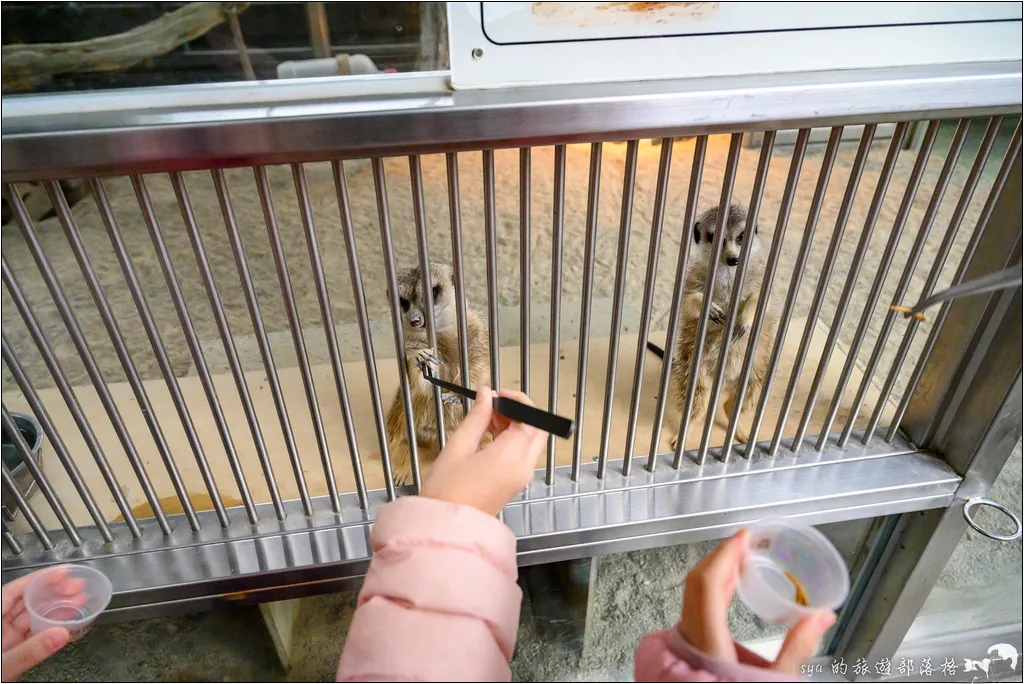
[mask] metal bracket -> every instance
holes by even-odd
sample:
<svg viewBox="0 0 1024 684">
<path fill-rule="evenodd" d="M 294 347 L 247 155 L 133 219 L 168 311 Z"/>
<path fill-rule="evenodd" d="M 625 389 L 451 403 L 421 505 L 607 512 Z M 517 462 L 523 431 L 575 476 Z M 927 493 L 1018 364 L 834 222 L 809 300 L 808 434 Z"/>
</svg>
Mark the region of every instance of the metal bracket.
<svg viewBox="0 0 1024 684">
<path fill-rule="evenodd" d="M 1014 541 L 1020 537 L 1024 528 L 1020 519 L 1013 512 L 1003 505 L 983 498 L 976 497 L 968 499 L 963 508 L 963 515 L 968 524 L 977 532 L 990 539 L 1001 541 Z M 1000 511 L 1010 518 L 1014 522 L 1016 529 L 1011 535 L 1001 535 L 984 529 L 973 519 L 971 511 L 978 506 L 988 506 L 996 509 Z"/>
</svg>

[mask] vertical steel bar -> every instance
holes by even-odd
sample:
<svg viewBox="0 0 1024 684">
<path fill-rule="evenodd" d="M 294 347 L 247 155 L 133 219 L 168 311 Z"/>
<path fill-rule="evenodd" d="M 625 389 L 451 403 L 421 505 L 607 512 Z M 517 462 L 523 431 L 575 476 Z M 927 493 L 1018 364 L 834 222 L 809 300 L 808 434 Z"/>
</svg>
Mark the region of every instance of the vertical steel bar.
<svg viewBox="0 0 1024 684">
<path fill-rule="evenodd" d="M 78 321 L 36 236 L 20 195 L 9 185 L 3 189 L 29 249 L 68 332 L 113 427 L 116 435 L 127 457 L 158 523 L 164 534 L 171 535 L 171 529 L 144 465 L 114 400 L 110 393 L 98 364 L 88 344 Z"/>
<path fill-rule="evenodd" d="M 231 201 L 223 169 L 213 169 L 211 173 L 240 281 L 256 340 L 264 366 L 268 385 L 273 399 L 299 495 L 306 516 L 311 516 L 313 511 L 301 462 L 298 452 L 272 351 L 260 310 L 258 299 Z M 276 479 L 272 479 L 271 493 L 277 517 L 282 520 L 287 515 L 281 504 Z M 269 470 L 271 479 L 274 471 Z"/>
<path fill-rule="evenodd" d="M 247 420 L 254 435 L 259 434 L 257 453 L 270 491 L 276 491 L 276 483 L 271 462 L 262 437 L 262 433 L 227 318 L 214 278 L 211 266 L 203 244 L 184 179 L 180 172 L 171 172 L 170 178 L 184 223 L 216 323 Z M 234 472 L 243 502 L 251 519 L 258 516 L 240 462 Z"/>
<path fill-rule="evenodd" d="M 494 149 L 482 151 L 484 209 L 486 244 L 486 267 L 488 298 L 488 321 L 489 333 L 491 389 L 497 391 L 500 385 L 498 311 L 497 276 L 495 194 L 494 165 Z"/>
<path fill-rule="evenodd" d="M 551 294 L 551 303 L 549 356 L 548 410 L 553 413 L 557 411 L 560 328 L 562 273 L 562 258 L 564 223 L 564 210 L 566 163 L 566 145 L 555 146 L 553 206 Z M 553 435 L 549 435 L 547 443 L 547 454 L 545 470 L 545 482 L 549 485 L 554 483 L 555 460 L 555 439 Z"/>
<path fill-rule="evenodd" d="M 634 370 L 634 376 L 622 469 L 622 474 L 627 477 L 631 474 L 637 422 L 645 361 L 648 353 L 646 343 L 650 330 L 654 291 L 671 166 L 674 138 L 666 137 L 661 142 L 659 166 L 651 226 L 651 235 L 649 245 L 641 318 Z M 666 341 L 666 348 L 671 344 Z"/>
<path fill-rule="evenodd" d="M 235 479 L 244 502 L 248 489 L 244 484 L 244 476 L 211 375 L 202 352 L 197 333 L 172 264 L 169 253 L 156 217 L 144 178 L 136 173 L 130 177 L 148 231 L 177 315 L 210 408 Z M 249 522 L 254 525 L 259 520 L 255 508 L 251 501 L 245 506 Z M 253 434 L 258 453 L 266 453 L 257 424 Z M 243 403 L 247 397 L 247 392 L 240 392 Z"/>
<path fill-rule="evenodd" d="M 744 453 L 744 458 L 750 459 L 753 455 L 761 425 L 793 312 L 809 252 L 811 247 L 822 205 L 842 135 L 843 127 L 838 126 L 831 129 L 808 214 L 796 262 L 793 268 L 790 285 L 782 311 L 768 368 Z"/>
<path fill-rule="evenodd" d="M 229 520 L 203 447 L 182 394 L 158 329 L 143 293 L 139 279 L 135 271 L 102 182 L 99 178 L 89 178 L 89 184 L 98 209 L 143 326 L 155 356 L 166 386 L 195 459 L 220 524 L 226 528 L 229 524 Z M 81 243 L 81 236 L 73 222 L 75 241 Z"/>
<path fill-rule="evenodd" d="M 197 532 L 201 527 L 173 456 L 165 438 L 154 409 L 126 345 L 119 326 L 93 268 L 63 192 L 57 182 L 49 181 L 45 183 L 47 193 L 83 276 L 110 340 L 157 449 L 190 527 Z"/>
<path fill-rule="evenodd" d="M 70 518 L 59 497 L 53 489 L 48 479 L 41 468 L 32 457 L 31 450 L 5 404 L 0 408 L 3 428 L 7 433 L 12 441 L 16 450 L 38 486 L 41 492 L 74 546 L 79 547 L 83 543 L 76 527 Z"/>
<path fill-rule="evenodd" d="M 625 279 L 628 262 L 628 254 L 639 143 L 638 139 L 627 142 L 627 149 L 623 172 L 623 185 L 615 285 L 611 320 L 608 365 L 602 417 L 602 433 L 598 458 L 597 478 L 602 480 L 606 474 L 610 437 L 612 411 L 620 335 L 622 309 L 626 283 Z"/>
<path fill-rule="evenodd" d="M 315 58 L 328 58 L 332 56 L 332 48 L 330 38 L 328 21 L 324 2 L 307 2 L 306 6 L 308 23 L 310 32 L 311 45 Z"/>
<path fill-rule="evenodd" d="M 919 298 L 927 298 L 932 294 L 959 229 L 968 208 L 991 152 L 1002 121 L 1002 116 L 995 116 L 990 118 L 980 146 L 943 238 Z M 909 350 L 920 323 L 919 319 L 911 317 L 909 321 L 903 340 L 883 387 L 862 439 L 862 443 L 867 444 L 877 428 L 892 388 L 895 383 Z"/>
<path fill-rule="evenodd" d="M 452 247 L 453 270 L 456 301 L 456 316 L 459 333 L 460 376 L 464 385 L 469 387 L 469 365 L 467 321 L 467 309 L 463 265 L 463 249 L 457 153 L 451 152 L 446 154 L 446 162 Z M 472 401 L 466 397 L 461 397 L 464 411 L 469 411 Z"/>
<path fill-rule="evenodd" d="M 419 155 L 409 155 L 410 176 L 414 217 L 418 248 L 418 260 L 421 276 L 422 297 L 424 304 L 428 341 L 431 348 L 437 353 L 438 345 L 432 291 L 433 286 L 424 203 L 421 159 Z M 444 410 L 440 388 L 435 385 L 432 389 L 433 399 L 437 422 L 438 449 L 443 449 L 446 442 Z M 469 380 L 464 379 L 464 385 Z"/>
<path fill-rule="evenodd" d="M 807 355 L 818 317 L 847 224 L 876 128 L 875 124 L 865 125 L 862 135 L 824 261 L 820 266 L 820 272 L 814 297 L 807 315 L 805 325 L 797 355 L 794 361 L 787 391 L 778 417 L 774 436 L 769 448 L 769 456 L 773 457 L 777 454 L 791 407 L 799 384 L 801 374 Z M 791 446 L 791 450 L 796 451 L 798 445 L 794 441 Z"/>
<path fill-rule="evenodd" d="M 681 465 L 696 388 L 699 380 L 699 372 L 715 283 L 714 273 L 717 268 L 724 240 L 725 227 L 731 200 L 742 144 L 743 134 L 735 133 L 730 136 L 730 145 L 724 175 L 713 244 L 707 269 L 708 275 L 695 340 L 690 379 L 682 412 L 673 459 L 673 467 L 678 470 Z M 713 419 L 714 407 L 709 405 L 706 412 L 709 420 Z"/>
<path fill-rule="evenodd" d="M 763 138 L 757 167 L 755 173 L 744 231 L 745 238 L 742 245 L 739 263 L 733 276 L 733 286 L 724 331 L 732 331 L 739 313 L 741 293 L 755 237 L 757 221 L 767 175 L 775 140 L 775 131 L 765 131 Z M 706 461 L 714 419 L 715 412 L 713 407 L 717 407 L 732 342 L 732 334 L 723 334 L 722 345 L 710 398 L 697 458 L 699 465 Z M 756 338 L 748 333 L 747 340 L 752 348 L 756 345 Z M 719 458 L 723 461 L 728 460 L 729 453 L 724 447 Z M 734 413 L 739 414 L 742 404 L 735 403 Z"/>
<path fill-rule="evenodd" d="M 885 248 L 852 342 L 831 403 L 815 447 L 818 451 L 822 450 L 826 443 L 858 356 L 860 348 L 865 336 L 898 244 L 901 238 L 921 180 L 932 150 L 941 120 L 935 119 L 928 124 L 902 198 L 890 236 Z"/>
<path fill-rule="evenodd" d="M 44 334 L 6 260 L 4 255 L 0 260 L 3 283 L 7 288 L 39 352 L 86 443 L 109 490 L 133 537 L 140 538 L 142 533 L 128 503 L 123 495 L 121 487 L 61 366 Z M 38 396 L 33 392 L 34 401 L 39 402 Z M 27 399 L 31 393 L 26 392 Z M 42 414 L 37 412 L 37 418 Z"/>
<path fill-rule="evenodd" d="M 417 439 L 407 367 L 406 350 L 398 290 L 397 275 L 387 196 L 386 179 L 383 159 L 378 157 L 372 159 L 372 166 L 379 219 L 382 245 L 384 254 L 387 285 L 395 343 L 396 358 L 399 368 L 400 392 L 403 402 L 406 428 L 409 444 L 412 475 L 415 491 L 419 492 L 422 483 L 421 477 Z"/>
<path fill-rule="evenodd" d="M 529 396 L 530 384 L 530 335 L 531 317 L 530 308 L 531 270 L 530 266 L 531 254 L 530 222 L 531 216 L 531 147 L 520 148 L 519 165 L 520 174 L 519 181 L 520 197 L 519 201 L 520 223 L 520 366 L 521 390 Z"/>
<path fill-rule="evenodd" d="M 291 335 L 319 453 L 332 510 L 340 514 L 341 506 L 328 446 L 302 330 L 280 233 L 277 223 L 270 186 L 265 167 L 257 166 L 254 170 L 258 194 L 266 225 L 272 253 L 284 302 Z M 292 168 L 294 178 L 298 173 L 294 164 Z M 296 185 L 301 181 L 295 179 Z"/>
<path fill-rule="evenodd" d="M 696 139 L 683 222 L 683 235 L 681 236 L 674 287 L 662 363 L 654 422 L 652 428 L 652 436 L 647 465 L 647 470 L 651 472 L 655 470 L 665 410 L 668 398 L 668 383 L 670 378 L 680 317 L 689 256 L 690 244 L 687 232 L 695 221 L 708 138 L 705 134 Z"/>
<path fill-rule="evenodd" d="M 14 554 L 21 554 L 24 550 L 24 549 L 20 542 L 14 537 L 9 528 L 6 521 L 2 521 L 2 534 L 3 540 Z"/>
<path fill-rule="evenodd" d="M 859 276 L 864 257 L 873 234 L 880 210 L 907 131 L 908 124 L 900 121 L 894 131 L 876 186 L 860 237 L 854 253 L 846 281 L 830 326 L 828 336 L 805 403 L 798 429 L 792 441 L 792 450 L 798 454 L 809 425 L 817 398 Z"/>
<path fill-rule="evenodd" d="M 589 346 L 590 318 L 590 311 L 593 289 L 593 274 L 595 258 L 599 210 L 600 180 L 603 144 L 599 142 L 591 145 L 590 163 L 584 256 L 583 291 L 581 308 L 575 416 L 576 430 L 574 437 L 571 472 L 571 480 L 577 482 L 582 462 L 582 441 Z"/>
<path fill-rule="evenodd" d="M 1021 140 L 1021 124 L 1019 123 L 1008 146 L 998 173 L 985 204 L 980 214 L 973 233 L 961 259 L 960 264 L 951 284 L 951 287 L 963 282 L 975 252 L 985 232 L 986 227 L 1012 168 L 1020 152 Z M 891 442 L 894 437 L 905 414 L 950 310 L 953 302 L 945 302 L 935 318 L 931 332 L 918 360 L 914 371 L 895 414 L 886 437 L 886 442 Z"/>
<path fill-rule="evenodd" d="M 759 337 L 770 301 L 773 283 L 792 208 L 793 201 L 799 180 L 811 129 L 799 129 L 791 158 L 791 163 L 781 201 L 780 207 L 758 299 L 758 306 L 748 334 L 749 340 L 743 363 L 741 374 L 737 384 L 734 402 L 735 409 L 730 419 L 721 453 L 723 461 L 727 461 L 732 454 L 734 441 L 746 396 L 747 386 L 753 367 L 753 361 L 756 356 Z M 756 441 L 756 433 L 752 433 L 747 437 Z"/>
<path fill-rule="evenodd" d="M 959 121 L 949 147 L 941 170 L 902 273 L 892 299 L 893 306 L 900 304 L 908 288 L 952 174 L 955 167 L 972 121 L 965 118 Z M 887 343 L 889 334 L 900 313 L 888 310 L 863 376 L 844 428 L 838 441 L 838 446 L 845 449 L 855 422 L 872 382 L 881 354 Z"/>
<path fill-rule="evenodd" d="M 105 542 L 111 542 L 114 538 L 88 487 L 76 465 L 43 403 L 30 383 L 24 370 L 14 354 L 5 334 L 0 334 L 2 342 L 2 357 L 28 403 L 34 415 L 39 422 L 53 450 L 83 502 Z"/>
<path fill-rule="evenodd" d="M 356 437 L 339 344 L 327 282 L 317 234 L 314 224 L 304 169 L 301 164 L 294 164 L 293 169 L 299 206 L 310 260 L 314 275 L 314 282 L 334 376 L 336 393 L 337 391 L 353 475 L 356 483 L 357 495 L 361 508 L 366 509 L 368 505 L 365 482 Z"/>
<path fill-rule="evenodd" d="M 46 550 L 52 550 L 55 545 L 33 510 L 16 485 L 7 464 L 3 462 L 2 467 L 2 483 L 4 487 L 13 498 L 17 507 L 21 510 L 30 526 Z"/>
<path fill-rule="evenodd" d="M 363 285 L 357 252 L 343 163 L 336 159 L 332 165 L 348 264 L 361 340 L 378 442 L 381 453 L 382 468 L 388 500 L 394 500 L 395 494 L 390 457 L 387 443 L 383 409 L 381 400 L 373 347 Z M 386 201 L 383 206 L 385 210 L 381 215 L 386 215 Z M 404 376 L 404 362 L 400 372 Z"/>
</svg>

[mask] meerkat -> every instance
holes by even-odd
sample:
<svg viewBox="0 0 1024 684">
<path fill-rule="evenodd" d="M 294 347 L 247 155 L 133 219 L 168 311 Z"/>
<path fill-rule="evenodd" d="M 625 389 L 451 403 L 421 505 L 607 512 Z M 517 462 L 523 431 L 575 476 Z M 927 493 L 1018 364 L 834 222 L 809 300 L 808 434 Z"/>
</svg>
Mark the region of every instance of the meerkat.
<svg viewBox="0 0 1024 684">
<path fill-rule="evenodd" d="M 707 410 L 717 412 L 718 406 L 708 406 L 725 336 L 730 334 L 731 342 L 724 372 L 721 395 L 728 420 L 732 418 L 744 358 L 749 344 L 748 333 L 754 320 L 766 267 L 766 254 L 761 245 L 756 222 L 751 234 L 746 234 L 747 208 L 733 203 L 728 211 L 719 262 L 713 266 L 713 291 L 701 362 L 697 375 L 690 421 L 702 422 Z M 693 225 L 693 239 L 684 289 L 680 323 L 671 373 L 671 393 L 678 410 L 683 412 L 693 366 L 694 345 L 708 278 L 709 261 L 719 212 L 717 206 L 704 212 Z M 761 326 L 751 372 L 740 411 L 741 415 L 756 405 L 766 376 L 778 318 L 776 308 L 770 300 Z M 750 240 L 750 252 L 740 294 L 739 308 L 731 331 L 725 330 L 732 292 L 744 240 Z M 740 420 L 737 425 L 736 439 L 745 443 L 751 436 Z M 672 438 L 672 449 L 677 445 L 678 434 Z"/>
<path fill-rule="evenodd" d="M 462 379 L 453 269 L 448 265 L 431 264 L 432 290 L 426 295 L 432 297 L 437 343 L 437 350 L 431 350 L 428 336 L 422 277 L 419 268 L 404 269 L 397 275 L 399 300 L 405 343 L 405 369 L 409 382 L 412 408 L 421 465 L 432 462 L 438 454 L 437 431 L 437 416 L 433 399 L 433 386 L 423 375 L 417 362 L 429 363 L 434 375 L 450 382 L 474 388 L 486 383 L 489 372 L 488 351 L 489 339 L 488 332 L 480 317 L 467 307 L 466 314 L 467 347 L 469 359 L 469 382 Z M 391 459 L 393 480 L 396 485 L 407 485 L 412 481 L 411 454 L 405 422 L 405 410 L 400 388 L 392 401 L 386 420 L 386 436 Z M 445 396 L 443 406 L 445 432 L 449 436 L 462 423 L 465 413 L 461 399 Z"/>
</svg>

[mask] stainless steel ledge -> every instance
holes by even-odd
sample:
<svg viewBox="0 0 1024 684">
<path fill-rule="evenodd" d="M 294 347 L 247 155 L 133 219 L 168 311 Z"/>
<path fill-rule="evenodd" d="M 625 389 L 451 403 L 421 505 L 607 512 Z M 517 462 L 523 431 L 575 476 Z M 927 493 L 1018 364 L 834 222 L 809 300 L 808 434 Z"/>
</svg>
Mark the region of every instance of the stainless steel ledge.
<svg viewBox="0 0 1024 684">
<path fill-rule="evenodd" d="M 879 440 L 866 447 L 827 450 L 819 454 L 806 446 L 799 457 L 783 449 L 779 458 L 723 463 L 714 461 L 701 468 L 689 462 L 678 472 L 670 468 L 671 454 L 665 454 L 654 474 L 639 468 L 628 481 L 610 473 L 603 482 L 596 479 L 591 466 L 584 467 L 578 484 L 569 481 L 569 467 L 557 469 L 555 485 L 545 486 L 541 471 L 525 493 L 505 509 L 505 521 L 519 538 L 519 563 L 523 565 L 724 537 L 750 521 L 770 516 L 797 517 L 816 524 L 948 506 L 961 479 L 935 455 L 917 450 L 898 439 L 890 446 Z M 330 514 L 325 501 L 317 501 L 315 516 L 306 519 L 297 505 L 283 523 L 275 520 L 268 505 L 258 526 L 247 526 L 241 511 L 233 511 L 231 529 L 220 528 L 212 512 L 199 513 L 205 528 L 196 534 L 174 515 L 175 533 L 167 538 L 145 522 L 143 540 L 133 541 L 123 529 L 109 546 L 92 529 L 81 530 L 88 542 L 77 551 L 62 539 L 51 553 L 26 539 L 26 552 L 3 562 L 4 583 L 41 565 L 64 561 L 84 562 L 105 572 L 114 582 L 115 596 L 106 619 L 117 620 L 214 607 L 218 602 L 276 600 L 357 585 L 368 567 L 370 520 L 384 500 L 383 492 L 374 491 L 369 515 L 359 510 L 353 497 L 346 498 L 342 517 Z"/>
<path fill-rule="evenodd" d="M 633 83 L 617 83 L 452 92 L 443 89 L 443 74 L 349 82 L 319 78 L 306 83 L 223 84 L 198 87 L 4 98 L 2 161 L 4 181 L 193 169 L 503 147 L 833 125 L 1018 112 L 1021 108 L 1021 61 Z"/>
</svg>

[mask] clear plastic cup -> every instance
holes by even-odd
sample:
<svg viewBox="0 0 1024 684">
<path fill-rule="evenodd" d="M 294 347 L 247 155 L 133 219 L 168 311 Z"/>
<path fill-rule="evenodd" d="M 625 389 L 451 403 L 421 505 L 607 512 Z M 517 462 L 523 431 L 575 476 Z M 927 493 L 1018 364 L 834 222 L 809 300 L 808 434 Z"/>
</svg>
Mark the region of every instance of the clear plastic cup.
<svg viewBox="0 0 1024 684">
<path fill-rule="evenodd" d="M 737 587 L 739 597 L 753 613 L 765 620 L 779 624 L 792 625 L 804 616 L 824 610 L 831 611 L 841 606 L 849 591 L 849 575 L 846 565 L 838 551 L 825 536 L 810 526 L 782 520 L 760 521 L 749 528 L 749 541 Z"/>
<path fill-rule="evenodd" d="M 30 629 L 35 635 L 51 627 L 62 627 L 68 630 L 72 642 L 87 632 L 95 620 L 109 604 L 112 594 L 112 584 L 102 572 L 83 565 L 65 565 L 48 569 L 30 582 L 23 596 L 26 609 L 30 616 Z"/>
</svg>

